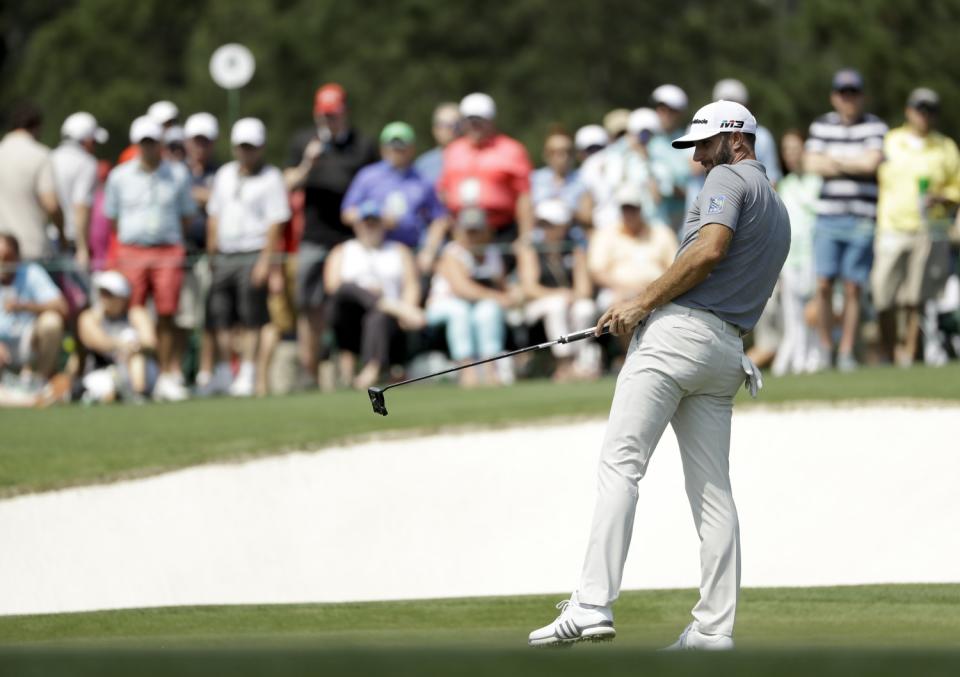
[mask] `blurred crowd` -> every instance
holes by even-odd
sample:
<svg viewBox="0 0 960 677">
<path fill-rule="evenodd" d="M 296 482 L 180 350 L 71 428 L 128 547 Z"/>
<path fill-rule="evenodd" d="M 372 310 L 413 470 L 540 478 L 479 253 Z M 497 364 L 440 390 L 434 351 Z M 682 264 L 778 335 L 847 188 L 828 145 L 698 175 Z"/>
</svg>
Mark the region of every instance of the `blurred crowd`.
<svg viewBox="0 0 960 677">
<path fill-rule="evenodd" d="M 670 142 L 684 133 L 693 109 L 682 87 L 666 83 L 649 94 L 648 108 L 618 109 L 574 131 L 556 125 L 545 131 L 539 169 L 521 143 L 499 128 L 496 101 L 481 92 L 435 107 L 431 140 L 418 139 L 409 122 L 391 121 L 372 137 L 352 125 L 347 91 L 329 82 L 317 90 L 306 127 L 291 140 L 283 168 L 266 162 L 265 149 L 275 143 L 262 120 L 244 117 L 229 126 L 231 158 L 215 157 L 221 123 L 206 111 L 184 115 L 172 101 L 158 101 L 126 130 L 130 144 L 113 165 L 96 155 L 109 136 L 90 113 L 76 112 L 61 123 L 61 144 L 51 150 L 39 141 L 43 113 L 28 102 L 15 107 L 0 152 L 0 406 L 36 406 L 73 398 L 88 402 L 167 400 L 216 395 L 248 396 L 302 389 L 360 388 L 480 359 L 592 325 L 610 304 L 633 296 L 664 272 L 676 255 L 686 213 L 704 183 L 703 168 Z M 748 342 L 753 360 L 778 374 L 855 369 L 863 363 L 941 365 L 958 354 L 957 313 L 960 306 L 955 215 L 960 196 L 960 157 L 955 142 L 937 131 L 940 96 L 921 86 L 906 96 L 903 124 L 893 129 L 867 110 L 863 79 L 855 70 L 843 69 L 824 88 L 831 111 L 777 139 L 762 125 L 756 136 L 756 155 L 790 211 L 792 247 L 775 294 Z M 533 374 L 565 382 L 595 378 L 620 366 L 624 345 L 607 336 L 603 341 L 556 345 L 549 356 L 502 360 L 458 373 L 463 387 L 505 384 Z M 712 97 L 750 105 L 743 82 L 726 79 L 716 83 Z"/>
</svg>

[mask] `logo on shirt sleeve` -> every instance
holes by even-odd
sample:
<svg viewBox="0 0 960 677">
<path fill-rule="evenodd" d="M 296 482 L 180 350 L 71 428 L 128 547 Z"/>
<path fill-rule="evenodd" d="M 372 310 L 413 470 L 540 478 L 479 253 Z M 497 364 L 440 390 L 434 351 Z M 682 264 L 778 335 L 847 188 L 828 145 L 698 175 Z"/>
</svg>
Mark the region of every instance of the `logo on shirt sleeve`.
<svg viewBox="0 0 960 677">
<path fill-rule="evenodd" d="M 711 196 L 709 199 L 707 214 L 717 214 L 722 212 L 724 207 L 725 199 L 725 195 L 720 195 L 716 196 Z"/>
</svg>

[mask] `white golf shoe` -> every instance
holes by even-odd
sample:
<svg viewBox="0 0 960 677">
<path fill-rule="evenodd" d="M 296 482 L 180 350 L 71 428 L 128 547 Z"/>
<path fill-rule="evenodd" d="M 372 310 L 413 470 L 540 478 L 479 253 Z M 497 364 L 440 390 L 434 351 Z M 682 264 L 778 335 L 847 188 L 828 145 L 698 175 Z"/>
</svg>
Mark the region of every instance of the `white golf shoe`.
<svg viewBox="0 0 960 677">
<path fill-rule="evenodd" d="M 608 607 L 587 607 L 579 605 L 575 597 L 556 604 L 561 613 L 552 623 L 530 633 L 528 641 L 529 646 L 568 645 L 579 641 L 601 641 L 613 639 L 616 634 L 613 624 L 612 610 Z"/>
<path fill-rule="evenodd" d="M 695 650 L 732 650 L 734 647 L 734 643 L 731 637 L 724 635 L 710 635 L 704 634 L 693 628 L 692 623 L 685 628 L 676 642 L 661 650 L 666 651 Z"/>
</svg>

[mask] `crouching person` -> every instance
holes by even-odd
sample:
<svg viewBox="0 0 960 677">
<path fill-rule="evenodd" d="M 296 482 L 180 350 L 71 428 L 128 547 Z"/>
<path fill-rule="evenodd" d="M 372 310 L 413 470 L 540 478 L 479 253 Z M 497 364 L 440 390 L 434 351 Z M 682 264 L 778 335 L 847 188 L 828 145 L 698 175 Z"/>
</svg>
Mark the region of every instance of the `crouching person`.
<svg viewBox="0 0 960 677">
<path fill-rule="evenodd" d="M 364 390 L 376 383 L 383 368 L 389 366 L 391 343 L 400 330 L 418 330 L 425 326 L 425 316 L 419 305 L 420 287 L 413 255 L 404 244 L 385 240 L 385 228 L 378 205 L 373 202 L 365 202 L 360 206 L 354 226 L 356 237 L 334 248 L 328 257 L 324 272 L 324 288 L 327 295 L 326 322 L 333 330 L 341 355 L 341 381 L 351 382 L 353 387 Z M 353 378 L 355 367 L 353 355 L 360 355 L 361 371 Z"/>
<path fill-rule="evenodd" d="M 536 207 L 536 234 L 540 237 L 536 245 L 525 244 L 519 248 L 518 272 L 526 303 L 524 309 L 525 321 L 530 325 L 542 320 L 548 339 L 554 339 L 562 335 L 592 326 L 598 318 L 587 262 L 585 243 L 574 240 L 569 232 L 573 214 L 567 205 L 558 199 L 542 200 Z M 599 377 L 600 357 L 599 347 L 593 340 L 553 346 L 552 351 L 557 363 L 553 380 L 562 381 Z"/>
<path fill-rule="evenodd" d="M 67 302 L 51 278 L 38 263 L 21 262 L 18 240 L 13 236 L 0 233 L 0 369 L 3 373 L 3 382 L 0 388 L 0 406 L 32 406 L 50 403 L 62 397 L 69 388 L 69 381 L 62 383 L 55 377 L 64 331 L 64 318 L 67 312 Z"/>
<path fill-rule="evenodd" d="M 93 282 L 97 300 L 93 306 L 83 311 L 78 318 L 78 338 L 89 354 L 88 360 L 93 362 L 93 369 L 82 378 L 86 400 L 106 403 L 121 399 L 126 402 L 139 403 L 144 401 L 156 376 L 156 364 L 150 357 L 156 349 L 156 331 L 149 312 L 142 306 L 130 307 L 131 287 L 126 278 L 118 271 L 106 271 L 94 275 Z"/>
<path fill-rule="evenodd" d="M 280 271 L 281 263 L 276 257 L 284 225 L 291 215 L 286 189 L 280 169 L 264 162 L 266 131 L 262 122 L 255 118 L 242 118 L 232 127 L 231 138 L 235 160 L 221 167 L 216 174 L 207 208 L 208 215 L 207 249 L 213 259 L 213 278 L 207 305 L 208 326 L 215 332 L 218 361 L 208 388 L 202 394 L 228 393 L 234 396 L 266 395 L 271 343 L 259 340 L 262 328 L 269 323 L 267 283 L 271 270 Z M 232 330 L 240 333 L 240 368 L 234 379 L 230 366 L 233 344 Z"/>
</svg>

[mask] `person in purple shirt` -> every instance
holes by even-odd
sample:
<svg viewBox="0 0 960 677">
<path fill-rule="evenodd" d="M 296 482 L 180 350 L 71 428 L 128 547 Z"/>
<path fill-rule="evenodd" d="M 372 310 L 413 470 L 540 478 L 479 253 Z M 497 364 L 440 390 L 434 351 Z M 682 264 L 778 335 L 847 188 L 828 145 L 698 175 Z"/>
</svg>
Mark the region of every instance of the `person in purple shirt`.
<svg viewBox="0 0 960 677">
<path fill-rule="evenodd" d="M 386 239 L 402 243 L 417 251 L 418 264 L 423 272 L 429 271 L 446 233 L 448 222 L 447 213 L 434 188 L 412 165 L 415 154 L 415 135 L 413 129 L 405 122 L 391 122 L 383 129 L 380 138 L 382 161 L 366 166 L 357 173 L 349 187 L 343 201 L 341 220 L 348 225 L 353 225 L 359 219 L 359 205 L 372 201 L 378 206 L 387 229 Z"/>
</svg>

